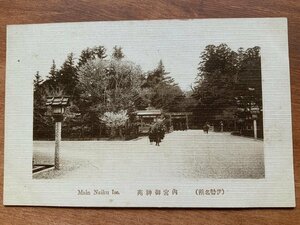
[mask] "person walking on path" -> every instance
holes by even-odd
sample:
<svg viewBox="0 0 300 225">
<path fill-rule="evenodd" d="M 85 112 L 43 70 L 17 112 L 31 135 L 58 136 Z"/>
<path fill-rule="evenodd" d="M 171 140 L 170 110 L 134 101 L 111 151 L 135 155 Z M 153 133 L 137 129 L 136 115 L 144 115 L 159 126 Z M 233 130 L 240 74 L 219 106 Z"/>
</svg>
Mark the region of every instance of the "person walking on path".
<svg viewBox="0 0 300 225">
<path fill-rule="evenodd" d="M 154 130 L 155 139 L 156 145 L 157 146 L 159 146 L 161 141 L 161 134 L 160 129 L 157 125 Z"/>
<path fill-rule="evenodd" d="M 154 124 L 151 124 L 149 130 L 148 135 L 151 146 L 153 141 L 154 143 L 155 139 L 155 135 L 154 130 L 155 132 L 154 128 Z"/>
<path fill-rule="evenodd" d="M 152 125 L 149 130 L 149 136 L 150 144 L 155 141 L 156 145 L 156 146 L 160 146 L 160 142 L 164 139 L 165 133 L 165 129 L 163 125 L 164 124 L 158 123 L 156 123 Z"/>
<path fill-rule="evenodd" d="M 223 132 L 223 128 L 224 126 L 223 121 L 220 121 L 220 132 Z"/>
<path fill-rule="evenodd" d="M 209 134 L 208 133 L 209 129 L 209 124 L 207 121 L 203 127 L 204 134 L 205 133 Z"/>
</svg>

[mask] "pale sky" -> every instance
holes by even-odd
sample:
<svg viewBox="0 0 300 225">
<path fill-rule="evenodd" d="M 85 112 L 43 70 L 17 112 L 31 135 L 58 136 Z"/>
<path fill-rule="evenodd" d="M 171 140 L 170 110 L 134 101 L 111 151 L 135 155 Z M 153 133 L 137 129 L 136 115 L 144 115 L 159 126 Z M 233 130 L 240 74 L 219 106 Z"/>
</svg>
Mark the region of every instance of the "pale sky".
<svg viewBox="0 0 300 225">
<path fill-rule="evenodd" d="M 141 66 L 144 72 L 154 69 L 157 65 L 160 59 L 162 59 L 166 69 L 183 90 L 190 90 L 190 85 L 195 81 L 200 54 L 208 44 L 216 44 L 225 43 L 235 51 L 240 47 L 249 48 L 260 44 L 260 35 L 251 36 L 251 31 L 255 30 L 255 23 L 248 23 L 245 27 L 242 20 L 225 20 L 227 21 L 209 19 L 211 20 L 167 20 L 145 21 L 98 22 L 66 23 L 12 26 L 9 31 L 10 37 L 14 38 L 15 50 L 19 52 L 20 60 L 28 66 L 26 70 L 34 75 L 38 70 L 43 77 L 47 76 L 54 58 L 58 69 L 66 58 L 68 53 L 73 52 L 75 57 L 79 57 L 81 51 L 86 48 L 102 45 L 108 50 L 107 54 L 111 54 L 113 46 L 117 45 L 122 47 L 127 60 L 132 61 Z"/>
</svg>

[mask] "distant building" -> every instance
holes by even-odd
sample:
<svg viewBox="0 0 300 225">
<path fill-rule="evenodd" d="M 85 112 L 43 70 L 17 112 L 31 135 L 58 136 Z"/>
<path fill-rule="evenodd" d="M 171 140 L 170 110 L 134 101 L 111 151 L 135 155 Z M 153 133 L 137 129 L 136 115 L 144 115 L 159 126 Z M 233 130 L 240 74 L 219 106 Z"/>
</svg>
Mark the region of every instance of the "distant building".
<svg viewBox="0 0 300 225">
<path fill-rule="evenodd" d="M 189 129 L 189 117 L 193 114 L 190 112 L 163 112 L 163 110 L 148 106 L 145 110 L 138 110 L 136 113 L 137 117 L 139 121 L 139 129 L 138 129 L 140 134 L 144 134 L 148 133 L 151 124 L 160 120 L 164 120 L 164 124 L 166 125 L 167 132 L 169 132 L 175 130 L 185 130 Z"/>
<path fill-rule="evenodd" d="M 189 118 L 192 114 L 192 112 L 169 112 L 164 114 L 169 117 L 170 121 L 170 125 L 172 130 L 185 130 L 189 129 Z"/>
<path fill-rule="evenodd" d="M 161 118 L 163 114 L 161 109 L 156 109 L 152 107 L 148 106 L 145 110 L 138 110 L 136 113 L 140 124 L 138 129 L 139 133 L 144 134 L 148 133 L 149 129 L 151 124 Z"/>
</svg>

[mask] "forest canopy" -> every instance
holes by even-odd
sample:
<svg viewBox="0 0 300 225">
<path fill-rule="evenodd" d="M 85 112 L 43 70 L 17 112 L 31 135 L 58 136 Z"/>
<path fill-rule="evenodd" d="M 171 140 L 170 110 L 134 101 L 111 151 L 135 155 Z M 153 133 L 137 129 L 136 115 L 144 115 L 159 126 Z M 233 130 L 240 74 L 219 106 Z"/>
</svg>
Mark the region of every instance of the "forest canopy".
<svg viewBox="0 0 300 225">
<path fill-rule="evenodd" d="M 240 115 L 238 112 L 239 108 L 241 110 L 250 112 L 251 107 L 254 108 L 262 109 L 262 96 L 261 73 L 261 67 L 260 48 L 256 46 L 255 47 L 246 49 L 240 48 L 236 51 L 234 51 L 225 44 L 221 44 L 217 46 L 213 45 L 208 45 L 200 55 L 200 60 L 198 69 L 197 80 L 193 89 L 193 96 L 197 101 L 197 106 L 195 110 L 195 113 L 204 120 L 210 121 L 219 118 L 225 117 L 225 113 L 233 118 L 235 117 L 233 116 L 244 117 L 247 115 Z"/>
<path fill-rule="evenodd" d="M 36 73 L 34 79 L 34 139 L 53 138 L 54 134 L 53 129 L 54 123 L 50 115 L 49 110 L 45 105 L 47 97 L 65 95 L 71 99 L 71 104 L 67 109 L 63 127 L 63 138 L 73 138 L 92 137 L 97 138 L 109 135 L 123 135 L 138 125 L 135 114 L 137 110 L 143 110 L 149 107 L 160 109 L 166 112 L 192 112 L 194 117 L 189 120 L 193 127 L 200 127 L 205 121 L 228 120 L 244 120 L 250 115 L 253 108 L 262 110 L 261 60 L 260 55 L 260 48 L 256 46 L 252 48 L 245 49 L 241 48 L 235 51 L 225 44 L 218 45 L 207 45 L 199 57 L 198 73 L 190 75 L 196 77 L 196 81 L 191 87 L 191 91 L 183 91 L 166 68 L 162 60 L 158 61 L 156 67 L 149 71 L 145 71 L 138 65 L 128 59 L 121 46 L 115 46 L 111 55 L 107 55 L 107 49 L 103 46 L 97 46 L 83 50 L 77 59 L 72 52 L 68 55 L 59 69 L 53 59 L 48 76 Z"/>
<path fill-rule="evenodd" d="M 59 69 L 53 59 L 49 72 L 44 81 L 38 71 L 34 79 L 34 138 L 46 138 L 53 137 L 53 122 L 50 116 L 45 116 L 48 110 L 45 105 L 47 96 L 63 95 L 69 96 L 72 102 L 66 113 L 66 118 L 63 124 L 64 131 L 63 135 L 67 137 L 83 137 L 94 136 L 99 137 L 105 135 L 105 129 L 109 128 L 108 124 L 105 125 L 104 115 L 114 115 L 118 118 L 118 114 L 123 115 L 126 110 L 129 122 L 134 123 L 134 112 L 139 109 L 144 109 L 149 106 L 167 111 L 171 111 L 177 109 L 180 104 L 183 111 L 185 94 L 166 70 L 162 60 L 158 62 L 157 67 L 150 71 L 143 71 L 141 67 L 133 62 L 127 59 L 122 47 L 114 46 L 113 52 L 109 57 L 106 53 L 107 51 L 104 46 L 98 46 L 91 48 L 87 48 L 82 51 L 78 59 L 76 61 L 73 53 L 68 54 L 66 59 Z"/>
</svg>

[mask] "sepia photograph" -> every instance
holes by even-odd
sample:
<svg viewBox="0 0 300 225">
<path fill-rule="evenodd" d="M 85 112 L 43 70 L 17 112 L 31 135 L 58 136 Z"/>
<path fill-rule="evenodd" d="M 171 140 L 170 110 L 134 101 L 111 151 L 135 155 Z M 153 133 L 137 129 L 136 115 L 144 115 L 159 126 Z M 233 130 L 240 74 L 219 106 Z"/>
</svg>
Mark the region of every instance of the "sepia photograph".
<svg viewBox="0 0 300 225">
<path fill-rule="evenodd" d="M 281 18 L 264 19 L 218 19 L 117 21 L 21 25 L 8 26 L 6 102 L 5 204 L 48 205 L 56 206 L 173 207 L 237 207 L 292 206 L 294 198 L 293 186 L 290 96 L 286 20 Z"/>
<path fill-rule="evenodd" d="M 121 31 L 108 37 L 104 35 L 106 30 L 101 30 L 92 41 L 74 47 L 67 43 L 63 46 L 53 46 L 52 52 L 43 57 L 49 64 L 37 64 L 33 80 L 34 87 L 33 128 L 33 178 L 50 179 L 69 179 L 84 176 L 89 173 L 89 178 L 115 179 L 120 178 L 148 179 L 144 176 L 162 179 L 183 178 L 190 179 L 213 178 L 225 179 L 229 178 L 256 179 L 264 178 L 263 117 L 260 47 L 258 45 L 244 46 L 237 43 L 214 42 L 195 35 L 200 40 L 195 40 L 193 44 L 181 34 L 175 34 L 167 38 L 161 35 L 151 36 L 126 36 L 127 31 Z"/>
</svg>

